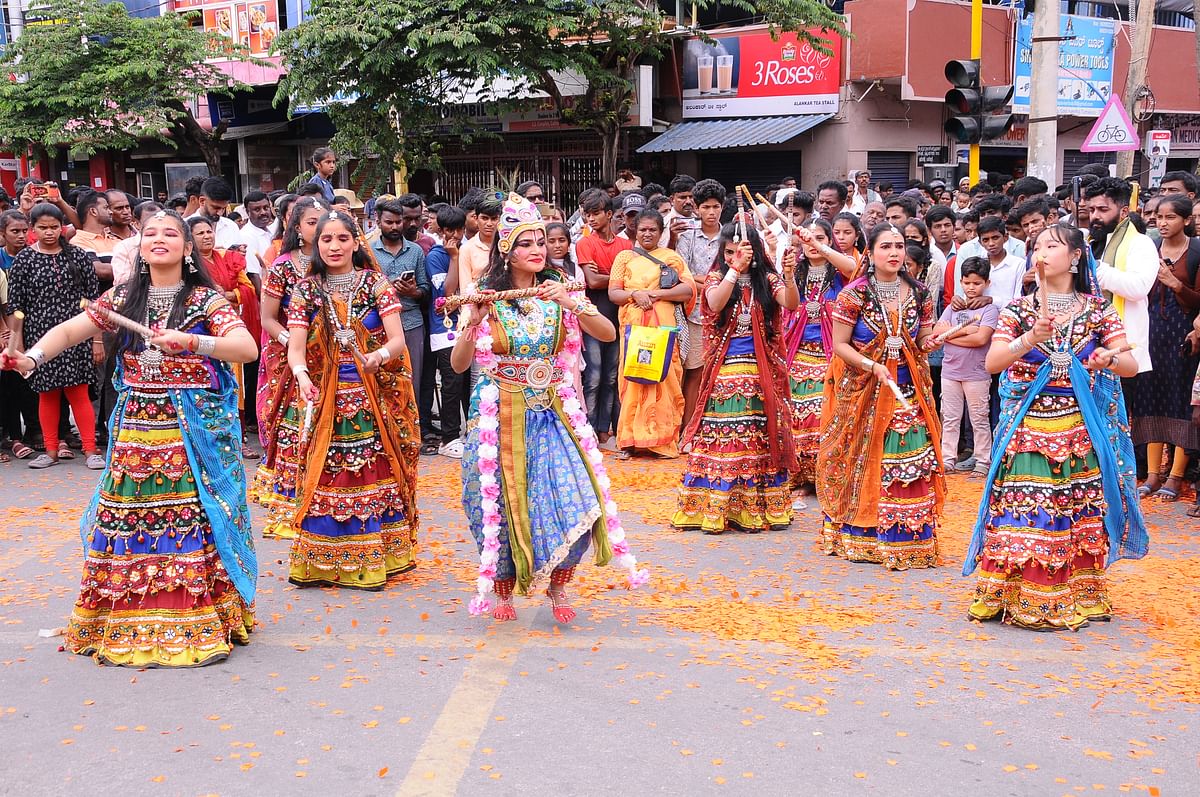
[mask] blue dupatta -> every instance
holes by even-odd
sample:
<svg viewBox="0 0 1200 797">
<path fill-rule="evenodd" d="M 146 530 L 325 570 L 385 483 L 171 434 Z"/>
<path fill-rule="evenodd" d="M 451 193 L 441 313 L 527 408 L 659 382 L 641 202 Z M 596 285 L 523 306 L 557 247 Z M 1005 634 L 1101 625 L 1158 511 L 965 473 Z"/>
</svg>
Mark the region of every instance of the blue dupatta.
<svg viewBox="0 0 1200 797">
<path fill-rule="evenodd" d="M 1090 391 L 1085 387 L 1091 383 L 1089 372 L 1073 354 L 1070 366 L 1071 387 L 1099 462 L 1104 497 L 1107 505 L 1103 520 L 1109 541 L 1108 566 L 1121 559 L 1139 559 L 1147 555 L 1149 541 L 1137 494 L 1134 453 L 1120 380 L 1109 370 L 1098 371 Z M 996 476 L 1010 441 L 1036 398 L 1050 381 L 1051 363 L 1048 357 L 1040 366 L 1033 381 L 1028 383 L 1013 382 L 1006 372 L 1001 375 L 1000 392 L 1003 404 L 994 440 L 991 463 L 973 534 L 963 569 L 963 576 L 970 575 L 977 567 L 990 517 L 990 501 Z M 1094 260 L 1088 252 L 1089 274 L 1093 293 L 1100 296 Z"/>
<path fill-rule="evenodd" d="M 241 443 L 241 425 L 237 407 L 238 385 L 227 363 L 215 359 L 211 361 L 216 383 L 215 388 L 167 389 L 180 422 L 183 441 L 200 501 L 210 521 L 214 544 L 231 582 L 247 605 L 254 601 L 258 570 L 246 497 L 246 476 L 240 457 Z M 112 448 L 119 436 L 120 428 L 129 394 L 123 378 L 123 362 L 118 357 L 114 382 L 119 394 L 111 417 L 107 460 L 111 462 Z M 97 490 L 82 517 L 80 530 L 86 554 L 89 536 L 96 520 L 100 496 Z"/>
</svg>

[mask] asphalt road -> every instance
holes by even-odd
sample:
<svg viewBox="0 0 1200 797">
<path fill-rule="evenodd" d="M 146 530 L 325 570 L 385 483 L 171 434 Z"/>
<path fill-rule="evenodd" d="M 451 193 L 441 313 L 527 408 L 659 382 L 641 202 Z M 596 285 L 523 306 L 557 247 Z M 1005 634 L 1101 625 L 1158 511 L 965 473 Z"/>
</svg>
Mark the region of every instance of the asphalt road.
<svg viewBox="0 0 1200 797">
<path fill-rule="evenodd" d="M 956 476 L 941 538 L 943 566 L 901 574 L 824 557 L 814 547 L 815 514 L 809 511 L 784 532 L 710 537 L 666 528 L 682 463 L 609 463 L 634 550 L 654 574 L 649 589 L 629 594 L 615 572 L 582 566 L 576 624 L 559 629 L 544 600 L 518 599 L 519 622 L 502 626 L 467 615 L 476 555 L 459 508 L 457 462 L 429 456 L 421 461 L 421 567 L 378 593 L 295 588 L 286 582 L 286 543 L 260 540 L 259 624 L 251 642 L 223 663 L 195 670 L 133 670 L 103 666 L 59 650 L 61 637 L 38 635 L 64 626 L 78 589 L 81 555 L 76 519 L 97 477 L 76 462 L 38 473 L 19 463 L 0 466 L 0 794 L 276 795 L 281 794 L 425 795 L 436 794 L 1072 795 L 1104 791 L 1173 795 L 1198 794 L 1196 712 L 1200 699 L 1200 583 L 1195 529 L 1182 504 L 1151 506 L 1153 556 L 1110 571 L 1117 619 L 1070 634 L 1037 633 L 966 621 L 973 582 L 958 575 L 980 486 Z"/>
</svg>

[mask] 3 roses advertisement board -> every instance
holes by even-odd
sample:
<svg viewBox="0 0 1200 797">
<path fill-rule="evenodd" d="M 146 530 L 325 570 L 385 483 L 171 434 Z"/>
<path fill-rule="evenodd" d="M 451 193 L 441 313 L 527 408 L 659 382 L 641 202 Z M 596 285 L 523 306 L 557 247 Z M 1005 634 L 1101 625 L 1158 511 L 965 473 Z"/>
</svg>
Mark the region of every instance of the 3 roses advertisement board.
<svg viewBox="0 0 1200 797">
<path fill-rule="evenodd" d="M 683 118 L 691 119 L 830 113 L 837 112 L 841 80 L 843 43 L 839 36 L 822 31 L 809 31 L 824 41 L 828 54 L 818 51 L 791 32 L 774 39 L 765 29 L 713 36 L 711 43 L 696 38 L 686 41 L 682 68 Z"/>
</svg>

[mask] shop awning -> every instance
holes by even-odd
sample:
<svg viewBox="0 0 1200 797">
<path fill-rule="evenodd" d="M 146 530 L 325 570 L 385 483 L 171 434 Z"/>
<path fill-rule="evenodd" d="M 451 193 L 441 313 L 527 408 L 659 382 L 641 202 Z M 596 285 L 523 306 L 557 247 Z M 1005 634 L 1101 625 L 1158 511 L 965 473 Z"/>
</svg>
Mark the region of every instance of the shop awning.
<svg viewBox="0 0 1200 797">
<path fill-rule="evenodd" d="M 638 149 L 638 153 L 654 153 L 733 148 L 784 143 L 832 118 L 835 114 L 807 114 L 800 115 L 717 120 L 688 121 L 675 124 L 665 132 Z"/>
</svg>

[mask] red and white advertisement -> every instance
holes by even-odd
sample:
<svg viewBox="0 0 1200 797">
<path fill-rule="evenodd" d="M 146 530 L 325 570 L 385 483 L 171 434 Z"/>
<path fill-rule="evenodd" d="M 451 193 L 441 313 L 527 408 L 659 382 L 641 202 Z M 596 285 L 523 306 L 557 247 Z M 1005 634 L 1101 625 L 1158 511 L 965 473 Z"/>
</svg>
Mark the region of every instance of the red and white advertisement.
<svg viewBox="0 0 1200 797">
<path fill-rule="evenodd" d="M 197 11 L 202 12 L 203 27 L 207 31 L 229 40 L 231 44 L 240 44 L 249 49 L 250 54 L 259 57 L 268 55 L 272 44 L 279 32 L 277 5 L 274 0 L 174 0 L 174 9 L 178 12 Z M 215 55 L 219 55 L 222 48 L 218 45 Z"/>
<path fill-rule="evenodd" d="M 682 81 L 684 118 L 720 118 L 750 116 L 773 116 L 837 112 L 842 70 L 842 41 L 840 36 L 823 31 L 809 31 L 824 42 L 829 54 L 820 52 L 791 33 L 782 34 L 775 40 L 765 29 L 712 37 L 711 43 L 694 38 L 685 44 Z"/>
</svg>

